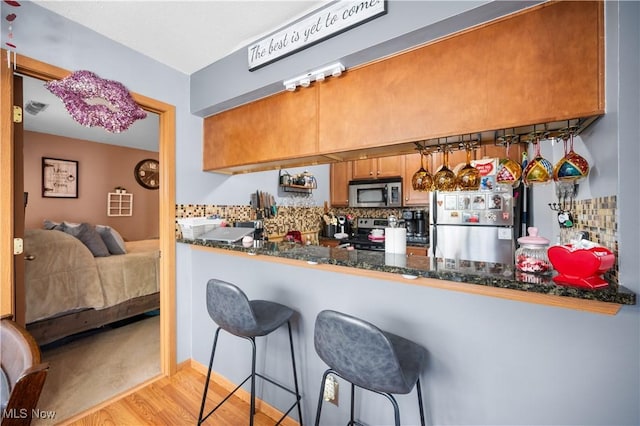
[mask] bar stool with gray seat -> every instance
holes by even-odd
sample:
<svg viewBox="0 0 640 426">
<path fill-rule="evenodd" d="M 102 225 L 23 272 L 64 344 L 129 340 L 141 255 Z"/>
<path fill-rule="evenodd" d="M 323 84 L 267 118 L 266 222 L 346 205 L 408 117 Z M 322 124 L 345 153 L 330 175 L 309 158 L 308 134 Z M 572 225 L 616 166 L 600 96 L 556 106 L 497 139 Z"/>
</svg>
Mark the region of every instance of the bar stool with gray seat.
<svg viewBox="0 0 640 426">
<path fill-rule="evenodd" d="M 243 291 L 233 284 L 220 280 L 212 279 L 207 282 L 207 307 L 209 315 L 218 326 L 215 333 L 199 417 L 198 424 L 202 423 L 237 391 L 247 380 L 251 379 L 250 425 L 253 425 L 255 410 L 255 379 L 258 377 L 294 395 L 296 400 L 277 422 L 278 425 L 289 413 L 297 405 L 300 424 L 302 426 L 301 397 L 298 386 L 291 327 L 290 321 L 294 311 L 288 307 L 275 302 L 260 300 L 249 300 Z M 252 342 L 252 359 L 251 374 L 205 416 L 203 416 L 218 336 L 221 329 Z M 256 372 L 256 350 L 255 337 L 268 335 L 286 323 L 288 330 L 295 390 L 286 387 L 263 375 Z"/>
<path fill-rule="evenodd" d="M 371 323 L 337 311 L 325 310 L 317 315 L 314 333 L 314 346 L 319 356 L 329 367 L 323 375 L 315 422 L 316 426 L 320 425 L 320 420 L 325 382 L 328 374 L 334 374 L 351 383 L 351 416 L 348 425 L 363 425 L 354 418 L 354 399 L 356 386 L 383 395 L 392 403 L 394 410 L 395 425 L 400 426 L 400 416 L 398 404 L 392 394 L 407 394 L 416 386 L 420 413 L 421 425 L 425 425 L 423 403 L 420 382 L 420 374 L 426 361 L 427 351 L 421 346 L 407 339 L 381 330 Z"/>
</svg>

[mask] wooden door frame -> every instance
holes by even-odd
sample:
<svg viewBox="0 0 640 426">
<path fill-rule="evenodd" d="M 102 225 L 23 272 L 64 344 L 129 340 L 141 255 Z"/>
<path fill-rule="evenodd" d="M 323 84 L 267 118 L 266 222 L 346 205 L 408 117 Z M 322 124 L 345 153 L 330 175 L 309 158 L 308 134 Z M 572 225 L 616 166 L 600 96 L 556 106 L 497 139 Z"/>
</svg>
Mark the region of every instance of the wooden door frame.
<svg viewBox="0 0 640 426">
<path fill-rule="evenodd" d="M 166 376 L 173 375 L 176 371 L 175 244 L 175 106 L 152 99 L 132 92 L 133 99 L 144 109 L 159 115 L 159 153 L 160 167 L 159 212 L 159 233 L 161 254 L 160 263 L 160 345 L 161 349 L 160 358 L 161 373 Z M 67 76 L 72 72 L 18 54 L 15 71 L 2 62 L 0 69 L 0 233 L 0 313 L 14 313 L 14 305 L 13 282 L 14 278 L 13 261 L 13 186 L 13 127 L 12 122 L 13 76 L 15 72 L 46 81 L 61 79 Z M 0 57 L 4 58 L 6 54 L 2 48 Z"/>
</svg>

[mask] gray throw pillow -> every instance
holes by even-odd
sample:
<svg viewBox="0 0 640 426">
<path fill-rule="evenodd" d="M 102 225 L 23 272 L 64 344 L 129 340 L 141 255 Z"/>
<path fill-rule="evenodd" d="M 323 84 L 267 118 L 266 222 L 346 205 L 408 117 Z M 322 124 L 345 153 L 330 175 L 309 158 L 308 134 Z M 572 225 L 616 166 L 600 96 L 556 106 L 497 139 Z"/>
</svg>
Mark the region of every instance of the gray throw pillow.
<svg viewBox="0 0 640 426">
<path fill-rule="evenodd" d="M 44 229 L 48 230 L 52 230 L 65 231 L 65 226 L 64 222 L 60 223 L 48 220 L 44 220 Z"/>
<path fill-rule="evenodd" d="M 76 237 L 78 237 L 78 235 L 81 231 L 81 225 L 83 224 L 77 223 L 72 223 L 65 221 L 62 224 L 62 230 L 67 233 Z"/>
<path fill-rule="evenodd" d="M 82 223 L 79 227 L 65 228 L 65 232 L 76 237 L 86 245 L 95 257 L 105 257 L 110 255 L 109 251 L 101 236 L 95 228 L 95 227 L 87 223 Z"/>
<path fill-rule="evenodd" d="M 124 240 L 118 232 L 114 229 L 109 226 L 101 225 L 96 225 L 96 229 L 100 235 L 105 244 L 112 255 L 117 255 L 126 254 L 126 248 Z"/>
</svg>

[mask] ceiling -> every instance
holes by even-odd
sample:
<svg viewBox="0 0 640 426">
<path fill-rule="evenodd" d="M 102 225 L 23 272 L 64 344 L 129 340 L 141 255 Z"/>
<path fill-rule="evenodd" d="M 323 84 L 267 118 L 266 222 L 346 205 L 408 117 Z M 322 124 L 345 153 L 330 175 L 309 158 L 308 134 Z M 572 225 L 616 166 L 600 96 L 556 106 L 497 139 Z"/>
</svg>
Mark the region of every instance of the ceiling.
<svg viewBox="0 0 640 426">
<path fill-rule="evenodd" d="M 326 4 L 328 0 L 251 0 L 222 1 L 218 0 L 155 1 L 89 1 L 35 0 L 38 5 L 78 23 L 155 60 L 186 74 L 191 74 Z M 33 101 L 48 104 L 47 108 L 36 116 L 24 112 L 24 125 L 27 130 L 110 144 L 129 146 L 154 151 L 158 151 L 158 115 L 149 113 L 146 119 L 137 121 L 123 133 L 113 134 L 101 128 L 89 128 L 81 126 L 72 119 L 59 99 L 48 91 L 41 81 L 25 77 L 24 90 L 24 104 Z"/>
</svg>

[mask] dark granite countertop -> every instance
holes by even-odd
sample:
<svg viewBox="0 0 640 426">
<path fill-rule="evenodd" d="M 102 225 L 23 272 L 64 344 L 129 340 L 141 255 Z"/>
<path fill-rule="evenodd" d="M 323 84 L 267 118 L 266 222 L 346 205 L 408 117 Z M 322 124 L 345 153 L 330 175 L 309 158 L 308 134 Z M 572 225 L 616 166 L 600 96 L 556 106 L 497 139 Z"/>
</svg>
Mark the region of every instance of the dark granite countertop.
<svg viewBox="0 0 640 426">
<path fill-rule="evenodd" d="M 254 242 L 255 246 L 245 247 L 240 243 L 232 244 L 201 240 L 191 240 L 179 239 L 178 242 L 254 254 L 306 261 L 311 263 L 326 264 L 391 273 L 403 275 L 430 278 L 528 292 L 627 305 L 636 305 L 636 294 L 625 287 L 613 284 L 603 288 L 593 290 L 556 284 L 550 275 L 542 276 L 520 272 L 512 265 L 450 259 L 433 258 L 425 256 L 407 256 L 403 254 L 395 255 L 382 252 L 359 250 L 348 250 L 344 248 L 328 247 L 287 242 Z"/>
</svg>

